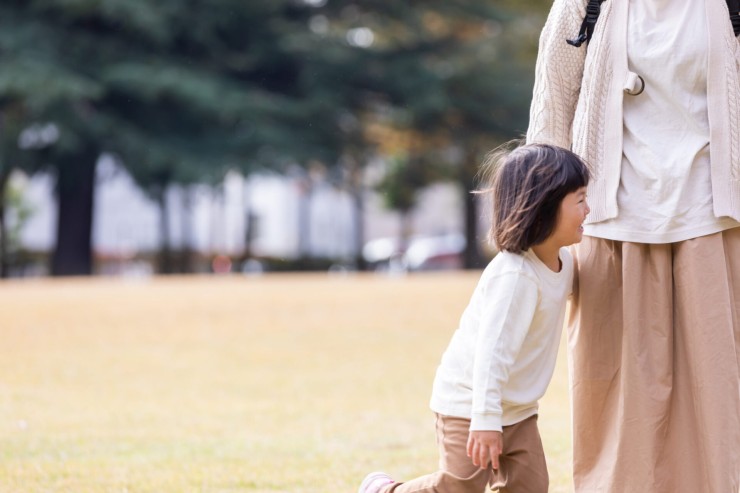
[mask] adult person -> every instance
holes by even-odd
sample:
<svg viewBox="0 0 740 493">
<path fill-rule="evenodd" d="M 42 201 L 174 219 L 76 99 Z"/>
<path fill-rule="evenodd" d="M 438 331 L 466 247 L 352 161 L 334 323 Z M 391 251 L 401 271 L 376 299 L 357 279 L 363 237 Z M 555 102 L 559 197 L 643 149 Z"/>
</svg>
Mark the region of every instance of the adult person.
<svg viewBox="0 0 740 493">
<path fill-rule="evenodd" d="M 576 492 L 687 492 L 736 493 L 740 490 L 740 228 L 740 65 L 740 44 L 733 31 L 725 0 L 608 0 L 602 3 L 591 41 L 578 47 L 565 41 L 579 34 L 588 0 L 555 0 L 541 36 L 527 140 L 570 148 L 590 165 L 593 177 L 588 187 L 589 213 L 583 242 L 574 249 L 579 283 L 569 330 L 570 371 L 573 415 L 574 483 Z"/>
</svg>

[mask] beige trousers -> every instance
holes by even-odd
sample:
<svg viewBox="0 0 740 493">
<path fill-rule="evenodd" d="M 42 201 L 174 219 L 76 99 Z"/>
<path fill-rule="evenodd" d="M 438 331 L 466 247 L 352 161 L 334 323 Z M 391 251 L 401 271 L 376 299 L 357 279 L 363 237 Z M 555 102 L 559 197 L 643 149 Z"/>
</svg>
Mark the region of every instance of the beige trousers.
<svg viewBox="0 0 740 493">
<path fill-rule="evenodd" d="M 672 244 L 641 244 L 586 237 L 574 250 L 579 273 L 569 333 L 570 367 L 574 429 L 574 481 L 576 493 L 606 492 L 615 493 L 672 493 L 677 492 L 738 493 L 740 484 L 740 275 L 740 228 Z"/>
<path fill-rule="evenodd" d="M 536 415 L 510 426 L 503 427 L 503 452 L 500 458 L 500 469 L 496 472 L 489 467 L 483 470 L 473 464 L 466 451 L 470 424 L 470 419 L 449 417 L 437 415 L 436 423 L 437 439 L 440 456 L 439 471 L 404 483 L 396 483 L 387 488 L 384 493 L 409 493 L 413 492 L 428 493 L 483 493 L 489 484 L 493 490 L 502 493 L 547 493 L 549 481 L 544 453 L 538 429 Z"/>
</svg>

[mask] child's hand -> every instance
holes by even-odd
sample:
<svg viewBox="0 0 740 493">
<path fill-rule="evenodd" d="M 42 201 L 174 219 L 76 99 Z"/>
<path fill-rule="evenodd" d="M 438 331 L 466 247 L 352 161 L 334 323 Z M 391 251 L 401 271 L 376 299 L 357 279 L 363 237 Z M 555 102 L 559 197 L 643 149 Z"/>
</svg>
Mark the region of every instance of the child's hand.
<svg viewBox="0 0 740 493">
<path fill-rule="evenodd" d="M 499 470 L 499 457 L 503 449 L 503 437 L 501 432 L 497 431 L 470 431 L 467 446 L 467 454 L 472 460 L 473 464 L 485 469 L 490 461 L 494 470 Z"/>
</svg>

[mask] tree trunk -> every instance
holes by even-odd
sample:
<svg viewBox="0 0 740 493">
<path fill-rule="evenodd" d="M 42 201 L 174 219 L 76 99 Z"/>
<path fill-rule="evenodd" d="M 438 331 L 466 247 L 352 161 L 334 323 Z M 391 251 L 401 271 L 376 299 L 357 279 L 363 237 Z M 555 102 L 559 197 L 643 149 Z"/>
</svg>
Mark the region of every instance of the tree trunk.
<svg viewBox="0 0 740 493">
<path fill-rule="evenodd" d="M 253 256 L 252 249 L 253 242 L 255 238 L 257 225 L 256 216 L 252 211 L 251 196 L 251 189 L 252 185 L 246 180 L 243 188 L 244 197 L 243 202 L 245 213 L 244 247 L 243 258 L 244 261 L 248 261 Z"/>
<path fill-rule="evenodd" d="M 471 193 L 475 188 L 475 160 L 474 156 L 468 155 L 462 168 L 461 183 L 463 187 L 465 210 L 464 225 L 465 231 L 466 245 L 463 257 L 463 267 L 466 269 L 478 269 L 484 266 L 483 259 L 479 248 L 477 229 L 479 213 L 478 208 L 478 204 L 475 194 Z"/>
<path fill-rule="evenodd" d="M 477 230 L 478 218 L 478 205 L 475 194 L 470 193 L 470 189 L 465 189 L 465 230 L 466 244 L 463 261 L 463 265 L 465 269 L 478 269 L 484 266 L 479 246 Z"/>
<path fill-rule="evenodd" d="M 355 265 L 358 271 L 367 271 L 367 263 L 363 255 L 363 247 L 365 242 L 364 225 L 365 227 L 363 187 L 359 186 L 353 186 L 351 190 L 352 200 L 354 205 L 353 216 L 354 239 L 355 253 Z"/>
<path fill-rule="evenodd" d="M 399 250 L 404 253 L 407 251 L 410 245 L 413 227 L 413 222 L 411 213 L 412 209 L 403 209 L 399 211 L 400 226 L 399 231 Z"/>
<path fill-rule="evenodd" d="M 6 191 L 7 185 L 10 175 L 10 169 L 3 169 L 0 173 L 0 278 L 7 278 L 9 274 L 9 253 L 8 248 L 9 244 L 8 239 L 8 233 L 6 219 Z"/>
<path fill-rule="evenodd" d="M 366 271 L 368 267 L 365 259 L 363 255 L 363 249 L 365 242 L 365 216 L 364 189 L 362 168 L 358 164 L 359 160 L 351 156 L 345 164 L 344 180 L 352 201 L 353 208 L 352 215 L 352 223 L 354 255 L 354 260 L 355 268 L 359 271 Z"/>
<path fill-rule="evenodd" d="M 183 185 L 181 198 L 182 210 L 181 221 L 182 219 L 182 240 L 180 252 L 179 273 L 192 273 L 195 271 L 193 259 L 194 255 L 193 226 L 192 228 L 193 216 L 192 212 L 193 206 L 192 191 L 191 187 L 187 185 Z M 212 220 L 211 227 L 213 227 Z"/>
<path fill-rule="evenodd" d="M 156 199 L 159 206 L 160 216 L 160 246 L 158 254 L 158 272 L 161 274 L 170 274 L 174 272 L 174 262 L 170 240 L 169 229 L 169 209 L 167 203 L 167 185 L 165 184 L 159 187 L 156 194 Z"/>
<path fill-rule="evenodd" d="M 94 199 L 95 171 L 99 152 L 89 149 L 76 155 L 57 158 L 57 185 L 58 215 L 56 247 L 52 257 L 51 272 L 52 276 L 91 275 L 93 270 L 92 245 L 92 226 Z"/>
<path fill-rule="evenodd" d="M 310 239 L 311 231 L 311 207 L 313 191 L 313 187 L 308 176 L 300 177 L 299 188 L 298 213 L 298 254 L 301 259 L 307 259 L 311 257 L 311 243 Z"/>
</svg>

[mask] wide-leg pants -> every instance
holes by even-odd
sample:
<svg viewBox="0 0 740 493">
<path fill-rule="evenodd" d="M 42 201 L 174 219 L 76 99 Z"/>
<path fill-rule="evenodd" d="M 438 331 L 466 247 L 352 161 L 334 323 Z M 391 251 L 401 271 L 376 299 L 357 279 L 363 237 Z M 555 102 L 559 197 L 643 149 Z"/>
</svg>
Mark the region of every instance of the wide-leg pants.
<svg viewBox="0 0 740 493">
<path fill-rule="evenodd" d="M 740 484 L 740 227 L 719 233 L 671 244 L 641 244 L 586 237 L 574 249 L 579 272 L 569 331 L 569 363 L 574 429 L 574 482 L 576 492 L 651 493 L 697 492 L 708 493 L 739 493 Z"/>
</svg>

